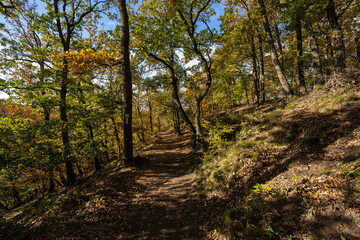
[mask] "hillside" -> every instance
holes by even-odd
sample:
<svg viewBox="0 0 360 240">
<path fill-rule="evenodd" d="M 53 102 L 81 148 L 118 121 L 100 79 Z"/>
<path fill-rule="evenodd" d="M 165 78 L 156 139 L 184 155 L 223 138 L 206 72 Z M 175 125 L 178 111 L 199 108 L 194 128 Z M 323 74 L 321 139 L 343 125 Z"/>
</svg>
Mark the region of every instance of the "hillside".
<svg viewBox="0 0 360 240">
<path fill-rule="evenodd" d="M 2 211 L 0 239 L 314 239 L 360 239 L 359 181 L 360 177 L 360 94 L 358 86 L 343 88 L 323 88 L 288 103 L 274 102 L 258 107 L 234 107 L 230 112 L 207 118 L 209 148 L 205 151 L 192 152 L 189 133 L 178 136 L 168 131 L 159 132 L 142 152 L 143 159 L 132 167 L 125 167 L 114 161 L 103 170 L 80 181 L 76 186 L 31 202 L 10 211 Z"/>
<path fill-rule="evenodd" d="M 360 239 L 360 213 L 359 209 L 360 179 L 360 116 L 359 88 L 353 85 L 346 88 L 321 88 L 302 98 L 297 99 L 284 105 L 280 102 L 275 105 L 284 107 L 277 107 L 272 104 L 257 108 L 238 108 L 220 118 L 210 119 L 210 137 L 213 141 L 213 146 L 197 163 L 196 170 L 199 174 L 198 183 L 203 188 L 203 195 L 216 191 L 226 192 L 231 200 L 231 208 L 223 212 L 223 224 L 220 229 L 235 239 Z"/>
</svg>

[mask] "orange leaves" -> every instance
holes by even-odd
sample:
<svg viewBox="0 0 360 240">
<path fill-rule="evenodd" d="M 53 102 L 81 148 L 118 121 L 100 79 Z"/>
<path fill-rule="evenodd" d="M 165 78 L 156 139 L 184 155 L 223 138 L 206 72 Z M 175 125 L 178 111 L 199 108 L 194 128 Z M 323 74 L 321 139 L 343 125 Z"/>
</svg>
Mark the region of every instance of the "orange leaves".
<svg viewBox="0 0 360 240">
<path fill-rule="evenodd" d="M 51 57 L 54 61 L 56 65 L 64 67 L 64 57 L 68 63 L 69 71 L 76 75 L 80 75 L 88 73 L 95 70 L 99 70 L 100 68 L 104 68 L 112 66 L 116 63 L 115 53 L 104 49 L 97 51 L 93 51 L 95 50 L 89 48 L 87 49 L 83 49 L 76 52 L 74 51 L 65 52 L 62 54 L 55 55 L 51 55 Z"/>
<path fill-rule="evenodd" d="M 39 109 L 34 109 L 28 106 L 23 106 L 18 104 L 12 103 L 8 103 L 10 104 L 4 104 L 0 105 L 0 112 L 1 112 L 7 117 L 17 119 L 21 118 L 22 119 L 41 119 L 41 114 Z"/>
<path fill-rule="evenodd" d="M 107 67 L 114 64 L 115 60 L 114 57 L 114 53 L 105 50 L 95 51 L 91 49 L 84 49 L 86 50 L 81 50 L 77 52 L 68 52 L 64 55 L 69 64 L 69 70 L 75 74 L 76 75 L 78 75 L 90 72 L 99 67 Z"/>
</svg>

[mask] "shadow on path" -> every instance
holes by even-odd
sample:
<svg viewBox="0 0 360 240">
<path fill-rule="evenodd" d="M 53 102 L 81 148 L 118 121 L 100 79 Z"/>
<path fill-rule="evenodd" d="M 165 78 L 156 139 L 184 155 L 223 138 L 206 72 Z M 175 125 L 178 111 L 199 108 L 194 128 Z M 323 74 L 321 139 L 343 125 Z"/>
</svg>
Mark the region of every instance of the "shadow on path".
<svg viewBox="0 0 360 240">
<path fill-rule="evenodd" d="M 84 186 L 78 186 L 79 190 L 74 201 L 69 203 L 66 209 L 63 203 L 54 216 L 45 215 L 41 219 L 37 219 L 37 223 L 23 228 L 8 235 L 9 239 L 139 239 L 205 239 L 207 230 L 215 225 L 213 221 L 214 217 L 210 209 L 219 209 L 223 201 L 214 198 L 206 201 L 199 200 L 193 182 L 193 176 L 188 171 L 185 163 L 191 151 L 190 135 L 186 134 L 178 137 L 168 132 L 160 132 L 154 144 L 146 149 L 143 154 L 150 160 L 137 168 L 132 168 L 127 171 L 119 169 L 109 173 L 104 177 L 92 180 L 91 187 L 84 192 Z"/>
</svg>

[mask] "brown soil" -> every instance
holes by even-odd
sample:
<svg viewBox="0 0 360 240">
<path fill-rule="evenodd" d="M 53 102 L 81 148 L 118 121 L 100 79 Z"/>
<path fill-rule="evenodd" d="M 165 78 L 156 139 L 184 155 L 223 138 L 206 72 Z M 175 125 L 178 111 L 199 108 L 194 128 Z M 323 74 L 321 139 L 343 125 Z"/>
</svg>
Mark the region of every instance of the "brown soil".
<svg viewBox="0 0 360 240">
<path fill-rule="evenodd" d="M 38 213 L 33 213 L 28 210 L 12 218 L 6 222 L 6 231 L 0 234 L 0 238 L 9 239 L 173 239 L 206 239 L 206 229 L 215 225 L 215 216 L 211 209 L 219 209 L 222 201 L 214 198 L 205 202 L 198 199 L 194 185 L 194 177 L 187 170 L 185 162 L 191 151 L 190 135 L 185 134 L 180 137 L 168 132 L 160 132 L 151 146 L 147 147 L 143 154 L 149 160 L 135 167 L 124 169 L 116 169 L 104 176 L 105 171 L 81 184 L 73 189 L 73 197 L 68 192 L 67 197 L 60 199 L 58 205 L 50 209 L 45 209 L 41 217 Z"/>
</svg>

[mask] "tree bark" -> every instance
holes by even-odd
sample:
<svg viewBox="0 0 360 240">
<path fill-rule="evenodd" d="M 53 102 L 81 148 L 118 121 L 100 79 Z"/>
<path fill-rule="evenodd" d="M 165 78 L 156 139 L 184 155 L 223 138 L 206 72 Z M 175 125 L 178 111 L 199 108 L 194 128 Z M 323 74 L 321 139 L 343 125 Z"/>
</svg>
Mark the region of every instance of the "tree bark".
<svg viewBox="0 0 360 240">
<path fill-rule="evenodd" d="M 257 67 L 256 54 L 255 41 L 253 36 L 252 35 L 251 44 L 251 53 L 252 57 L 253 73 L 254 91 L 255 101 L 254 101 L 258 106 L 260 103 L 260 96 L 259 85 L 259 81 Z"/>
<path fill-rule="evenodd" d="M 332 72 L 330 67 L 329 67 L 331 59 L 334 57 L 332 43 L 331 38 L 328 33 L 327 33 L 325 37 L 326 39 L 326 43 L 325 58 L 327 63 L 326 70 L 326 75 L 330 75 L 331 73 Z"/>
<path fill-rule="evenodd" d="M 68 70 L 64 70 L 62 80 L 61 89 L 60 96 L 61 94 L 60 111 L 60 119 L 62 123 L 62 129 L 61 133 L 63 144 L 63 156 L 66 167 L 67 183 L 68 186 L 74 185 L 76 182 L 76 176 L 73 167 L 71 153 L 69 136 L 69 132 L 67 114 L 67 105 L 66 101 L 67 89 L 67 83 L 66 85 L 67 77 L 67 71 Z M 66 68 L 65 66 L 64 69 L 67 69 L 67 62 L 65 59 L 66 64 Z"/>
<path fill-rule="evenodd" d="M 94 139 L 94 135 L 92 125 L 89 121 L 87 124 L 88 126 L 89 134 L 92 145 L 94 157 L 93 155 L 94 163 L 94 165 L 95 171 L 99 171 L 101 168 L 100 162 L 99 159 L 97 146 Z"/>
<path fill-rule="evenodd" d="M 117 146 L 117 151 L 118 159 L 122 158 L 121 157 L 121 142 L 119 137 L 119 133 L 117 127 L 114 117 L 111 118 L 114 128 L 114 134 L 116 138 Z"/>
<path fill-rule="evenodd" d="M 202 135 L 201 117 L 201 101 L 200 99 L 196 99 L 195 101 L 196 105 L 195 120 L 196 132 L 197 141 L 198 141 L 202 140 L 200 139 Z"/>
<path fill-rule="evenodd" d="M 265 72 L 264 61 L 263 46 L 263 42 L 261 34 L 258 34 L 259 48 L 259 55 L 260 61 L 259 66 L 260 72 L 260 76 L 261 94 L 262 98 L 261 102 L 264 103 L 266 99 L 265 86 Z"/>
<path fill-rule="evenodd" d="M 152 103 L 150 99 L 148 104 L 149 110 L 149 116 L 150 128 L 150 132 L 153 133 L 153 127 L 152 112 Z"/>
<path fill-rule="evenodd" d="M 276 72 L 286 96 L 289 98 L 293 95 L 293 91 L 291 89 L 289 84 L 286 79 L 280 64 L 277 54 L 272 34 L 269 22 L 267 15 L 266 8 L 263 0 L 258 0 L 259 6 L 260 6 L 260 10 L 264 20 L 264 25 L 267 36 L 267 40 L 269 47 L 270 51 L 270 55 Z"/>
<path fill-rule="evenodd" d="M 338 72 L 344 70 L 346 66 L 345 61 L 346 60 L 345 53 L 345 46 L 343 38 L 343 33 L 340 25 L 339 24 L 338 17 L 336 13 L 334 1 L 333 0 L 329 0 L 327 1 L 326 10 L 327 16 L 332 32 L 332 34 L 335 44 L 336 68 L 335 68 Z"/>
<path fill-rule="evenodd" d="M 308 32 L 308 39 L 311 52 L 312 60 L 312 65 L 314 69 L 314 88 L 321 87 L 324 83 L 322 76 L 322 69 L 321 62 L 318 45 L 313 29 L 312 24 L 309 17 L 307 17 L 309 16 L 305 17 L 305 27 Z"/>
<path fill-rule="evenodd" d="M 136 108 L 139 116 L 141 127 L 141 137 L 140 141 L 143 142 L 145 141 L 144 123 L 142 117 L 140 106 L 139 101 L 136 105 Z"/>
<path fill-rule="evenodd" d="M 49 186 L 48 193 L 51 193 L 55 191 L 55 185 L 53 175 L 52 173 L 49 177 Z"/>
<path fill-rule="evenodd" d="M 196 135 L 196 130 L 192 123 L 188 117 L 184 109 L 180 100 L 179 94 L 178 83 L 179 80 L 177 78 L 174 71 L 171 71 L 171 77 L 172 93 L 172 97 L 175 104 L 176 105 L 180 115 L 183 120 L 192 134 L 193 136 L 194 139 Z M 194 144 L 195 145 L 196 145 L 195 141 Z"/>
<path fill-rule="evenodd" d="M 122 28 L 121 46 L 122 54 L 122 66 L 121 68 L 123 77 L 124 87 L 124 153 L 125 163 L 127 164 L 133 161 L 133 147 L 132 124 L 132 81 L 130 60 L 129 45 L 130 40 L 128 12 L 127 11 L 126 0 L 118 0 L 120 16 Z"/>
<path fill-rule="evenodd" d="M 276 25 L 276 21 L 274 24 L 274 28 L 275 32 L 274 30 L 276 37 L 276 39 L 279 51 L 280 61 L 282 69 L 284 66 L 284 54 L 281 41 L 280 31 L 277 24 Z"/>
<path fill-rule="evenodd" d="M 296 30 L 297 50 L 297 63 L 298 77 L 300 89 L 300 94 L 305 94 L 306 90 L 305 78 L 304 74 L 303 63 L 303 53 L 302 34 L 302 28 L 301 17 L 299 13 L 297 17 L 296 15 Z"/>
</svg>

